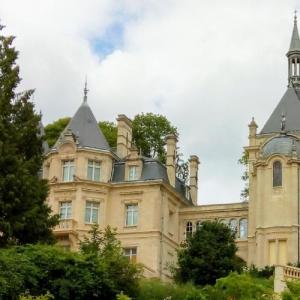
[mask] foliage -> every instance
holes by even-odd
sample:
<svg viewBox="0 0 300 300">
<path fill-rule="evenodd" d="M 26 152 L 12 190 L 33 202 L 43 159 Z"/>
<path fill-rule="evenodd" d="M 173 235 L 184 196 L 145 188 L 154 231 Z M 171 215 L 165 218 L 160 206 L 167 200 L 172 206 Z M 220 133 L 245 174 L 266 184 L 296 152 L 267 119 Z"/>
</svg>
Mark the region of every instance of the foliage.
<svg viewBox="0 0 300 300">
<path fill-rule="evenodd" d="M 23 295 L 21 295 L 19 300 L 47 300 L 54 299 L 54 298 L 48 291 L 45 295 L 37 296 L 32 296 L 27 294 L 27 293 Z"/>
<path fill-rule="evenodd" d="M 215 286 L 211 287 L 207 286 L 204 290 L 206 291 L 208 299 L 212 299 L 225 300 L 229 299 L 244 300 L 250 300 L 273 299 L 273 290 L 272 281 L 265 279 L 252 277 L 247 273 L 239 274 L 232 272 L 227 277 L 218 279 Z"/>
<path fill-rule="evenodd" d="M 242 176 L 241 177 L 242 180 L 245 181 L 245 185 L 242 191 L 241 192 L 241 197 L 243 200 L 247 200 L 249 196 L 249 182 L 248 184 L 249 176 L 249 170 L 248 172 L 249 166 L 249 154 L 245 149 L 244 151 L 241 158 L 238 161 L 239 164 L 243 165 L 245 169 Z"/>
<path fill-rule="evenodd" d="M 117 145 L 117 128 L 115 123 L 106 121 L 102 121 L 98 123 L 98 124 L 108 143 L 110 147 L 115 148 Z"/>
<path fill-rule="evenodd" d="M 182 285 L 183 284 L 178 285 L 171 283 L 163 283 L 157 279 L 145 279 L 141 281 L 140 286 L 139 293 L 136 300 L 162 300 L 166 299 L 177 300 L 203 300 L 208 299 L 205 297 L 205 293 L 195 286 L 189 283 Z"/>
<path fill-rule="evenodd" d="M 12 45 L 14 38 L 11 36 L 6 37 L 1 34 L 2 27 L 0 25 L 0 139 L 0 246 L 11 244 L 34 243 L 38 241 L 51 242 L 53 239 L 51 228 L 57 224 L 57 216 L 50 216 L 51 210 L 46 203 L 46 199 L 48 191 L 47 182 L 39 178 L 38 174 L 42 166 L 43 157 L 42 140 L 39 127 L 40 117 L 34 110 L 34 105 L 30 100 L 33 90 L 16 93 L 16 88 L 20 82 L 19 73 L 19 67 L 15 64 L 19 54 Z"/>
<path fill-rule="evenodd" d="M 177 147 L 176 168 L 176 176 L 186 184 L 188 184 L 189 174 L 189 164 L 188 162 L 183 160 L 182 158 L 183 154 L 178 152 L 179 147 Z"/>
<path fill-rule="evenodd" d="M 123 293 L 122 291 L 121 293 L 116 296 L 116 300 L 130 300 L 132 299 L 124 294 Z"/>
<path fill-rule="evenodd" d="M 216 221 L 203 221 L 199 229 L 183 243 L 178 251 L 178 267 L 173 270 L 175 280 L 178 282 L 192 282 L 197 285 L 214 284 L 218 278 L 223 277 L 227 275 L 236 268 L 235 259 L 235 254 L 237 250 L 234 239 L 234 234 L 229 227 Z"/>
<path fill-rule="evenodd" d="M 120 241 L 116 239 L 116 230 L 108 226 L 103 231 L 99 229 L 98 224 L 94 224 L 89 232 L 89 236 L 84 238 L 84 239 L 80 244 L 80 248 L 82 253 L 98 260 L 102 261 L 107 265 L 111 279 L 114 283 L 119 288 L 118 292 L 123 291 L 130 295 L 134 295 L 138 288 L 138 281 L 142 272 L 142 268 L 140 265 L 132 263 L 123 255 L 123 251 L 121 247 Z"/>
<path fill-rule="evenodd" d="M 49 147 L 52 147 L 55 143 L 59 137 L 62 132 L 68 124 L 70 121 L 70 117 L 65 117 L 57 120 L 52 123 L 47 125 L 45 128 L 45 138 L 48 143 Z"/>
<path fill-rule="evenodd" d="M 105 256 L 91 254 L 67 252 L 57 246 L 35 245 L 27 245 L 25 246 L 16 246 L 0 250 L 0 299 L 17 299 L 19 295 L 27 294 L 34 296 L 46 295 L 48 291 L 56 299 L 115 299 L 116 295 L 123 291 L 128 295 L 135 297 L 138 287 L 139 273 L 136 266 L 130 264 L 125 257 L 116 255 L 117 250 L 106 247 Z"/>
<path fill-rule="evenodd" d="M 177 128 L 171 125 L 170 121 L 166 117 L 162 115 L 150 113 L 142 113 L 135 116 L 133 120 L 132 126 L 133 130 L 133 139 L 135 144 L 138 149 L 140 149 L 145 156 L 151 157 L 159 159 L 164 164 L 166 159 L 165 141 L 165 137 L 169 134 L 174 134 L 178 136 Z"/>
<path fill-rule="evenodd" d="M 251 265 L 249 269 L 249 274 L 254 277 L 261 278 L 271 278 L 269 277 L 273 276 L 275 267 L 273 266 L 266 266 L 263 268 L 259 269 L 253 265 Z"/>
<path fill-rule="evenodd" d="M 288 289 L 287 289 L 283 292 L 281 296 L 282 296 L 282 300 L 296 300 L 300 299 L 300 281 L 298 280 L 292 280 L 294 281 L 287 282 L 287 285 Z"/>
</svg>

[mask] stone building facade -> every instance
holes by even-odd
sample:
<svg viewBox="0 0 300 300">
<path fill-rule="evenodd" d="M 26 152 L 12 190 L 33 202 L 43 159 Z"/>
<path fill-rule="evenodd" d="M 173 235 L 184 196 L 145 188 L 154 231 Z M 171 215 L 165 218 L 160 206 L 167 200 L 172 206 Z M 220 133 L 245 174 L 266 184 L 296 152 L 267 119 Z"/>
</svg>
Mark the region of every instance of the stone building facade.
<svg viewBox="0 0 300 300">
<path fill-rule="evenodd" d="M 249 156 L 249 201 L 238 203 L 211 205 L 197 205 L 199 159 L 195 154 L 189 157 L 189 186 L 176 177 L 176 137 L 172 135 L 166 137 L 167 158 L 165 166 L 155 159 L 142 156 L 132 145 L 132 121 L 124 115 L 119 115 L 117 119 L 118 136 L 116 152 L 110 148 L 87 102 L 87 90 L 85 89 L 83 102 L 54 146 L 47 152 L 43 169 L 43 176 L 49 180 L 50 186 L 49 203 L 54 213 L 60 214 L 61 221 L 54 231 L 60 245 L 74 250 L 78 249 L 78 242 L 90 229 L 92 223 L 98 223 L 102 229 L 107 225 L 117 228 L 117 232 L 126 256 L 130 259 L 144 264 L 146 276 L 168 279 L 169 275 L 166 265 L 176 260 L 176 250 L 187 235 L 196 230 L 203 220 L 218 220 L 227 224 L 236 232 L 236 242 L 238 246 L 238 255 L 248 263 L 262 267 L 266 265 L 281 264 L 299 261 L 300 170 L 300 42 L 295 18 L 290 48 L 287 54 L 288 62 L 288 89 L 259 134 L 254 118 L 249 125 L 249 143 L 245 150 Z"/>
</svg>

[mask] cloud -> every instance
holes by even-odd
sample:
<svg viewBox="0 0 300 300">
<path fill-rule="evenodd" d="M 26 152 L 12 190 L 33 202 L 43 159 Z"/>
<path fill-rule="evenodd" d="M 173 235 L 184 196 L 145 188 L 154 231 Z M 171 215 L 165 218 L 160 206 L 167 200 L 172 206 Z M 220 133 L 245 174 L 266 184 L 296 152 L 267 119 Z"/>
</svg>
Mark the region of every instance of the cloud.
<svg viewBox="0 0 300 300">
<path fill-rule="evenodd" d="M 132 117 L 137 113 L 151 111 L 165 115 L 180 130 L 180 146 L 185 155 L 196 154 L 200 157 L 199 196 L 200 203 L 239 202 L 239 195 L 243 184 L 240 179 L 242 171 L 237 162 L 247 142 L 249 120 L 254 116 L 261 128 L 286 89 L 287 65 L 285 54 L 288 48 L 292 27 L 292 13 L 297 1 L 264 1 L 175 1 L 142 1 L 138 0 L 110 1 L 33 1 L 2 0 L 0 10 L 1 22 L 7 25 L 6 32 L 16 35 L 16 46 L 20 51 L 19 63 L 21 67 L 22 88 L 36 88 L 35 101 L 38 109 L 42 109 L 45 124 L 60 117 L 73 115 L 82 99 L 83 82 L 87 73 L 89 84 L 89 102 L 98 120 L 113 120 L 120 112 Z"/>
</svg>

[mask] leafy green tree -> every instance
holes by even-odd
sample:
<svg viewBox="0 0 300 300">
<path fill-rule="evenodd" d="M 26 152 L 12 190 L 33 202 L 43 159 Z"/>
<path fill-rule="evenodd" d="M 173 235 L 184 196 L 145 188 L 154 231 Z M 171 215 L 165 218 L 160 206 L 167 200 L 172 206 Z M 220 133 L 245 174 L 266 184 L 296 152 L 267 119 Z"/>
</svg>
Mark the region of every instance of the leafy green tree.
<svg viewBox="0 0 300 300">
<path fill-rule="evenodd" d="M 162 162 L 165 163 L 166 157 L 165 143 L 165 139 L 166 135 L 170 134 L 174 134 L 178 136 L 178 132 L 176 127 L 172 126 L 169 120 L 165 116 L 157 114 L 149 113 L 143 113 L 135 116 L 133 120 L 133 139 L 135 144 L 138 149 L 140 149 L 145 156 L 157 158 Z"/>
<path fill-rule="evenodd" d="M 216 221 L 204 221 L 199 229 L 183 243 L 178 251 L 178 267 L 173 270 L 174 274 L 175 280 L 179 282 L 192 282 L 198 285 L 214 284 L 218 278 L 226 276 L 230 273 L 228 272 L 235 270 L 235 254 L 237 250 L 234 239 L 234 234 L 229 227 Z"/>
<path fill-rule="evenodd" d="M 240 195 L 243 200 L 248 200 L 249 194 L 249 182 L 248 184 L 249 176 L 249 170 L 248 172 L 249 164 L 249 153 L 246 151 L 244 151 L 241 158 L 238 161 L 239 164 L 244 166 L 244 170 L 242 175 L 241 178 L 245 183 L 245 185 Z"/>
<path fill-rule="evenodd" d="M 130 297 L 135 298 L 137 294 L 140 272 L 137 266 L 129 262 L 121 253 L 121 249 L 115 248 L 115 242 L 111 243 L 111 230 L 107 229 L 109 237 L 106 238 L 107 233 L 103 233 L 103 243 L 108 243 L 111 247 L 104 244 L 99 247 L 103 250 L 99 252 L 90 251 L 91 247 L 87 253 L 65 251 L 61 248 L 57 246 L 41 245 L 33 245 L 17 246 L 0 249 L 0 299 L 18 299 L 18 295 L 26 295 L 37 296 L 51 294 L 54 299 L 66 300 L 71 299 L 77 300 L 94 299 L 98 299 L 115 300 L 117 295 L 122 292 Z"/>
<path fill-rule="evenodd" d="M 16 64 L 18 53 L 12 45 L 14 37 L 1 35 L 3 26 L 0 26 L 0 139 L 0 247 L 12 243 L 34 243 L 38 241 L 48 242 L 53 241 L 51 228 L 57 223 L 57 216 L 50 216 L 51 210 L 46 201 L 48 190 L 47 182 L 39 178 L 38 173 L 42 166 L 43 156 L 43 152 L 42 145 L 43 139 L 40 134 L 40 117 L 34 110 L 34 105 L 30 100 L 33 90 L 16 93 L 16 89 L 20 81 L 19 74 L 19 68 Z"/>
<path fill-rule="evenodd" d="M 57 120 L 52 123 L 45 126 L 45 138 L 48 143 L 49 147 L 52 147 L 55 143 L 59 137 L 61 133 L 70 121 L 70 117 L 65 117 Z"/>
<path fill-rule="evenodd" d="M 98 124 L 108 143 L 110 147 L 115 148 L 117 145 L 117 128 L 115 123 L 107 121 L 100 121 Z"/>
</svg>

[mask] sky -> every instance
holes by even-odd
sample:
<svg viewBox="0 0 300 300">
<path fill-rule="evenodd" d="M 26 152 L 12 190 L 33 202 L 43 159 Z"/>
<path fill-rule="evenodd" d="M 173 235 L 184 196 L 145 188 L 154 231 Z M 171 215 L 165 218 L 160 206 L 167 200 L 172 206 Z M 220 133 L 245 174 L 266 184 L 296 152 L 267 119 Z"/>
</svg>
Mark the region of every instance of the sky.
<svg viewBox="0 0 300 300">
<path fill-rule="evenodd" d="M 0 20 L 6 27 L 3 33 L 16 35 L 15 48 L 20 51 L 18 62 L 22 79 L 19 90 L 35 88 L 34 100 L 37 111 L 42 111 L 44 125 L 66 116 L 72 116 L 82 102 L 85 77 L 88 77 L 88 101 L 97 120 L 115 121 L 118 114 L 125 114 L 131 118 L 142 112 L 158 113 L 166 116 L 180 133 L 178 145 L 186 160 L 192 154 L 198 155 L 201 162 L 199 169 L 199 189 L 198 204 L 241 202 L 240 193 L 244 185 L 241 179 L 243 168 L 237 162 L 248 142 L 248 125 L 254 116 L 260 131 L 287 88 L 287 61 L 286 56 L 292 32 L 294 10 L 298 8 L 296 0 L 243 0 L 200 0 L 80 0 L 25 0 L 0 0 Z"/>
</svg>

